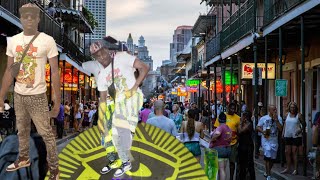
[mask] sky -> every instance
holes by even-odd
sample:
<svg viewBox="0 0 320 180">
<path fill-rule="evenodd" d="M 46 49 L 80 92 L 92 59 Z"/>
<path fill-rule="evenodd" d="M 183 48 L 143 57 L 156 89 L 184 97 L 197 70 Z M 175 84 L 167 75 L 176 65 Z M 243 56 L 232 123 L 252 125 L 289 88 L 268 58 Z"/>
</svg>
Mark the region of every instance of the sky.
<svg viewBox="0 0 320 180">
<path fill-rule="evenodd" d="M 205 2 L 200 5 L 201 0 L 107 0 L 107 24 L 106 30 L 107 36 L 115 37 L 117 40 L 126 41 L 129 34 L 131 32 L 135 44 L 138 44 L 138 40 L 141 35 L 144 36 L 149 52 L 149 56 L 152 56 L 154 62 L 153 69 L 155 69 L 159 66 L 161 66 L 162 60 L 170 59 L 170 45 L 174 31 L 179 25 L 194 25 L 197 19 L 200 14 L 206 14 L 208 9 L 205 5 Z"/>
</svg>

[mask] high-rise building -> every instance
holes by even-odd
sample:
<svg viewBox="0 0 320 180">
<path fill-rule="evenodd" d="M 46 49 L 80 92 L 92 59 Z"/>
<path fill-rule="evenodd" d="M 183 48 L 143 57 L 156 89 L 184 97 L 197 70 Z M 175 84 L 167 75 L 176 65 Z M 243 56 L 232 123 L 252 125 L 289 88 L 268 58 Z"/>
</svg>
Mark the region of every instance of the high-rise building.
<svg viewBox="0 0 320 180">
<path fill-rule="evenodd" d="M 176 57 L 177 53 L 182 51 L 185 48 L 192 36 L 192 26 L 179 26 L 174 32 L 173 38 L 173 42 L 171 43 L 170 44 L 170 59 L 172 62 L 176 62 L 177 61 Z"/>
<path fill-rule="evenodd" d="M 84 6 L 93 14 L 95 18 L 98 23 L 98 28 L 97 26 L 94 30 L 94 33 L 90 35 L 86 35 L 86 39 L 88 39 L 92 38 L 90 39 L 94 41 L 96 40 L 100 40 L 104 37 L 106 36 L 106 12 L 107 0 L 85 0 L 84 2 Z M 85 41 L 88 42 L 87 40 Z"/>
<path fill-rule="evenodd" d="M 129 37 L 127 39 L 127 47 L 129 52 L 133 55 L 134 55 L 134 51 L 135 49 L 132 36 L 130 32 L 129 35 Z"/>
</svg>

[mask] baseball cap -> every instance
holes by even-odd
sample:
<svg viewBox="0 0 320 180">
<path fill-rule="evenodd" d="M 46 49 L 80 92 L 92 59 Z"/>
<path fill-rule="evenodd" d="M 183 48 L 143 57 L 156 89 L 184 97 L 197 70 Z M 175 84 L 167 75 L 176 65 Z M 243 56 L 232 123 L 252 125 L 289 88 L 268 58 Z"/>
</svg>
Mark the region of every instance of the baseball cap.
<svg viewBox="0 0 320 180">
<path fill-rule="evenodd" d="M 220 113 L 220 114 L 218 118 L 219 123 L 226 123 L 226 115 L 224 113 Z"/>
<path fill-rule="evenodd" d="M 40 9 L 36 4 L 32 3 L 28 3 L 23 5 L 19 8 L 19 11 L 20 15 L 24 14 L 28 12 L 34 13 L 38 13 L 38 14 L 40 13 Z"/>
</svg>

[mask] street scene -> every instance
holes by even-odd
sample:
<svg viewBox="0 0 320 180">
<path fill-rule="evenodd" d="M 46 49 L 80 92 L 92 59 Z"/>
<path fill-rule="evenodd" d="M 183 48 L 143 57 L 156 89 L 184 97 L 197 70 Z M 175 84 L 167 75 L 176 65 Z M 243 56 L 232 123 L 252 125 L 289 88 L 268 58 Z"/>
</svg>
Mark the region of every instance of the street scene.
<svg viewBox="0 0 320 180">
<path fill-rule="evenodd" d="M 320 179 L 320 79 L 320 0 L 164 0 L 160 1 L 136 0 L 0 0 L 0 180 L 44 180 L 72 179 L 86 180 L 90 179 L 109 180 L 189 179 L 218 180 L 295 180 Z"/>
</svg>

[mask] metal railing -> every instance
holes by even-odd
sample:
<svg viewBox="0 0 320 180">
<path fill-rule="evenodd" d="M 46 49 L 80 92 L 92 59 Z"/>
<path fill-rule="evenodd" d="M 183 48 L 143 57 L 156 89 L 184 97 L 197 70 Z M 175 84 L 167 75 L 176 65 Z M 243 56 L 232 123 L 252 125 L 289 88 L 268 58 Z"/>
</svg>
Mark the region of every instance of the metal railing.
<svg viewBox="0 0 320 180">
<path fill-rule="evenodd" d="M 221 49 L 224 50 L 235 43 L 236 41 L 240 39 L 247 34 L 254 31 L 256 27 L 255 26 L 256 22 L 259 18 L 256 17 L 255 12 L 255 5 L 253 0 L 247 0 L 240 8 L 240 9 L 233 14 L 222 26 L 221 39 Z"/>
<path fill-rule="evenodd" d="M 64 46 L 63 52 L 69 54 L 73 59 L 76 62 L 80 65 L 81 65 L 81 63 L 88 61 L 93 60 L 91 56 L 86 56 L 72 40 L 68 38 L 68 37 L 65 33 L 63 36 L 63 48 Z"/>
<path fill-rule="evenodd" d="M 289 10 L 306 1 L 307 0 L 278 0 L 273 2 L 265 1 L 264 4 L 264 25 L 268 24 L 279 17 L 285 13 Z"/>
<path fill-rule="evenodd" d="M 220 44 L 221 40 L 220 37 L 220 33 L 217 34 L 217 35 L 209 40 L 208 41 L 206 44 L 206 60 L 205 60 L 206 62 L 213 58 L 214 57 L 218 54 L 219 54 L 221 49 Z"/>
<path fill-rule="evenodd" d="M 42 6 L 38 4 L 38 5 L 40 9 L 40 16 L 39 31 L 41 31 L 51 36 L 55 39 L 57 44 L 61 45 L 61 34 L 62 29 L 60 23 L 58 22 L 54 19 L 48 14 L 47 14 L 45 10 Z M 8 11 L 18 19 L 20 17 L 19 10 L 20 7 L 25 4 L 34 1 L 26 0 L 13 1 L 11 0 L 0 0 L 0 5 Z"/>
</svg>

